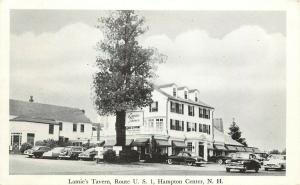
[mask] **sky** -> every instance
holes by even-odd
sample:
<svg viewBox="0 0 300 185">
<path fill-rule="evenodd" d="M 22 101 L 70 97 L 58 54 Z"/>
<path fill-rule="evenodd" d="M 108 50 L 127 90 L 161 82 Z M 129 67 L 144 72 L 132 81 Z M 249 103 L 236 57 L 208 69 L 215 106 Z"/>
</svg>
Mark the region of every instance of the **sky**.
<svg viewBox="0 0 300 185">
<path fill-rule="evenodd" d="M 146 18 L 146 24 L 149 28 L 148 32 L 139 38 L 140 44 L 146 47 L 155 47 L 169 58 L 165 63 L 158 66 L 156 84 L 173 83 L 200 91 L 200 99 L 215 108 L 214 117 L 223 118 L 225 133 L 234 118 L 250 146 L 256 146 L 266 150 L 277 149 L 281 150 L 285 148 L 286 140 L 286 55 L 285 51 L 286 43 L 286 17 L 285 12 L 275 11 L 135 11 Z M 10 98 L 18 99 L 27 101 L 32 94 L 37 102 L 68 106 L 84 109 L 91 120 L 95 122 L 100 122 L 93 105 L 92 82 L 92 77 L 96 70 L 95 61 L 97 54 L 94 45 L 103 38 L 102 31 L 96 28 L 97 18 L 107 15 L 107 11 L 83 10 L 11 10 L 10 35 Z"/>
</svg>

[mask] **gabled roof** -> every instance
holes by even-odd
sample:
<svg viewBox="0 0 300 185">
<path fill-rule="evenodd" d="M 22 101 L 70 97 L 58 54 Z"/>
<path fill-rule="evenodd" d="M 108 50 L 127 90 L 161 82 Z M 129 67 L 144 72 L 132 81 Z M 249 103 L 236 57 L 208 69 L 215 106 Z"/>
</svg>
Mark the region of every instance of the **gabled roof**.
<svg viewBox="0 0 300 185">
<path fill-rule="evenodd" d="M 229 145 L 242 146 L 244 146 L 242 144 L 232 139 L 230 135 L 224 134 L 225 140 L 225 144 Z"/>
<path fill-rule="evenodd" d="M 177 90 L 182 90 L 186 88 L 187 89 L 189 89 L 185 86 L 181 86 L 183 87 L 178 87 Z"/>
<path fill-rule="evenodd" d="M 46 119 L 33 117 L 23 116 L 20 116 L 16 117 L 10 120 L 11 121 L 17 121 L 28 122 L 41 123 L 50 124 L 54 124 L 58 125 L 58 124 L 55 120 L 51 119 Z"/>
<path fill-rule="evenodd" d="M 198 89 L 194 89 L 187 91 L 190 93 L 197 91 L 199 92 L 199 90 Z"/>
<path fill-rule="evenodd" d="M 10 115 L 17 116 L 17 117 L 22 116 L 21 118 L 24 119 L 24 118 L 29 119 L 54 120 L 57 121 L 62 121 L 76 123 L 89 123 L 91 122 L 86 116 L 83 110 L 76 108 L 67 107 L 55 105 L 46 104 L 31 102 L 10 99 L 9 106 Z"/>
<path fill-rule="evenodd" d="M 174 85 L 177 85 L 174 83 L 169 83 L 171 84 L 166 84 L 157 86 L 158 88 L 162 88 L 171 87 Z"/>
<path fill-rule="evenodd" d="M 156 90 L 166 96 L 170 99 L 175 100 L 182 102 L 196 105 L 205 107 L 209 108 L 214 109 L 213 107 L 203 102 L 198 100 L 197 102 L 193 101 L 189 99 L 184 99 L 179 97 L 175 97 L 170 95 L 167 93 L 163 91 L 158 87 L 154 87 L 155 89 Z"/>
</svg>

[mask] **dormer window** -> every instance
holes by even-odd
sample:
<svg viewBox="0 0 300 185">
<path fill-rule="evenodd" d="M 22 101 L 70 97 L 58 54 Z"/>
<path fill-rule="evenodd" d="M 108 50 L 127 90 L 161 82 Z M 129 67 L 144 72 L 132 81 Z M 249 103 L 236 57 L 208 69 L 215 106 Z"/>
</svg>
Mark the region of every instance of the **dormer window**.
<svg viewBox="0 0 300 185">
<path fill-rule="evenodd" d="M 184 98 L 187 99 L 188 99 L 188 96 L 187 91 L 184 91 Z"/>
<path fill-rule="evenodd" d="M 195 102 L 199 101 L 198 100 L 197 93 L 195 93 Z"/>
<path fill-rule="evenodd" d="M 176 88 L 173 88 L 173 96 L 176 97 L 177 96 L 176 92 Z"/>
</svg>

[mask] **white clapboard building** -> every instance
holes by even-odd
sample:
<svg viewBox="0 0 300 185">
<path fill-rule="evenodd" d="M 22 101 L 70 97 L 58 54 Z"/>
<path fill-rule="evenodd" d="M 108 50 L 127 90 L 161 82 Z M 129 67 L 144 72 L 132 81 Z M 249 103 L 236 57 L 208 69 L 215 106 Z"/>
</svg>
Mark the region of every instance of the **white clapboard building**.
<svg viewBox="0 0 300 185">
<path fill-rule="evenodd" d="M 18 100 L 10 99 L 9 104 L 10 115 L 9 120 L 10 136 L 10 149 L 18 149 L 22 143 L 28 142 L 34 145 L 36 141 L 51 139 L 56 140 L 70 141 L 74 143 L 82 144 L 88 142 L 92 139 L 92 124 L 90 120 L 86 117 L 84 110 L 69 107 L 54 105 L 33 102 L 32 96 L 30 101 L 22 101 Z"/>
<path fill-rule="evenodd" d="M 213 107 L 199 100 L 200 91 L 193 89 L 189 89 L 186 87 L 179 87 L 174 83 L 154 87 L 155 88 L 151 95 L 154 102 L 149 106 L 139 110 L 131 111 L 127 111 L 126 118 L 126 144 L 131 147 L 137 150 L 142 154 L 148 154 L 154 145 L 154 150 L 162 153 L 166 153 L 169 155 L 178 153 L 180 151 L 185 150 L 200 156 L 202 156 L 207 159 L 209 151 L 211 154 L 213 149 L 212 128 Z M 103 133 L 105 140 L 105 146 L 109 147 L 115 143 L 115 118 L 111 117 L 107 117 L 102 120 L 104 124 Z"/>
</svg>

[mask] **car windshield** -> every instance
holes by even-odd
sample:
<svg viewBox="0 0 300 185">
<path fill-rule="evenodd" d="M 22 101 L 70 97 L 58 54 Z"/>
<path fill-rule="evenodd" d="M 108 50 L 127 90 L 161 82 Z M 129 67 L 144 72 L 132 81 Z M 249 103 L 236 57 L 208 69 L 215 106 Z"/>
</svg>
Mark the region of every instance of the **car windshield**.
<svg viewBox="0 0 300 185">
<path fill-rule="evenodd" d="M 232 158 L 243 159 L 249 159 L 249 153 L 236 153 L 234 157 Z"/>
<path fill-rule="evenodd" d="M 33 150 L 37 150 L 41 147 L 39 146 L 35 146 L 31 149 Z"/>
<path fill-rule="evenodd" d="M 285 160 L 285 156 L 279 155 L 272 155 L 271 154 L 270 159 L 282 160 Z"/>
<path fill-rule="evenodd" d="M 88 148 L 85 152 L 87 153 L 90 152 L 95 151 L 95 148 L 91 148 L 89 150 Z"/>
<path fill-rule="evenodd" d="M 51 150 L 54 152 L 60 152 L 64 150 L 64 147 L 58 147 Z"/>
</svg>

